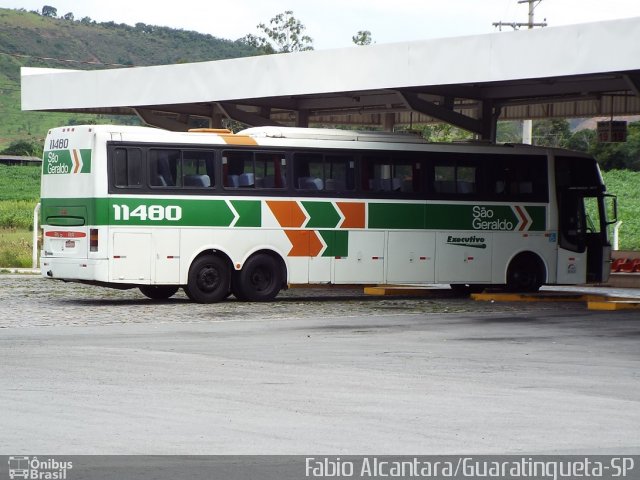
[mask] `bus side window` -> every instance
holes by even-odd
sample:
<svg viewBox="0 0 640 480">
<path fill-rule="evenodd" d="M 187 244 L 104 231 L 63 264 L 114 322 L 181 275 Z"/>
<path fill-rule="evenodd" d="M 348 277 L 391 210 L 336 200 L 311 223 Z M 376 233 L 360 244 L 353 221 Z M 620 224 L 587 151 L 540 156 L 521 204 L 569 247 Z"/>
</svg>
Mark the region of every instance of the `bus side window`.
<svg viewBox="0 0 640 480">
<path fill-rule="evenodd" d="M 487 193 L 500 201 L 548 201 L 548 196 L 546 158 L 539 156 L 518 156 L 509 155 L 490 159 L 492 162 L 486 162 L 487 184 L 488 188 Z"/>
<path fill-rule="evenodd" d="M 433 189 L 437 193 L 451 194 L 456 193 L 455 181 L 456 175 L 456 167 L 447 165 L 436 165 L 434 168 L 434 174 L 435 172 Z"/>
<path fill-rule="evenodd" d="M 182 178 L 180 159 L 180 151 L 176 150 L 165 150 L 153 149 L 149 151 L 149 184 L 153 187 L 169 187 L 180 186 Z"/>
<path fill-rule="evenodd" d="M 285 154 L 281 152 L 275 153 L 244 151 L 224 151 L 222 158 L 223 176 L 225 188 L 283 189 L 287 186 Z"/>
<path fill-rule="evenodd" d="M 462 194 L 473 194 L 477 192 L 476 181 L 476 166 L 458 166 L 456 174 L 456 181 L 457 193 Z"/>
<path fill-rule="evenodd" d="M 131 187 L 140 188 L 142 185 L 142 168 L 141 151 L 136 148 L 116 148 L 114 152 L 114 158 L 113 165 L 115 186 L 119 188 Z"/>
<path fill-rule="evenodd" d="M 354 189 L 355 174 L 354 173 L 355 162 L 352 156 L 348 155 L 326 155 L 324 166 L 324 185 L 326 191 L 350 191 Z"/>
<path fill-rule="evenodd" d="M 294 157 L 294 175 L 295 187 L 300 190 L 306 190 L 317 191 L 324 190 L 324 173 L 323 156 L 320 154 L 296 153 Z"/>
<path fill-rule="evenodd" d="M 261 153 L 259 152 L 255 154 L 255 184 L 256 188 L 276 188 L 281 189 L 287 187 L 286 174 L 286 162 L 284 153 Z"/>
<path fill-rule="evenodd" d="M 363 168 L 363 188 L 365 191 L 380 192 L 389 192 L 412 193 L 422 191 L 422 176 L 420 166 L 420 161 L 405 155 L 395 155 L 392 157 L 386 156 L 368 156 L 364 157 Z"/>
<path fill-rule="evenodd" d="M 392 167 L 390 158 L 386 156 L 363 156 L 363 182 L 362 186 L 365 191 L 378 192 L 392 191 Z"/>
<path fill-rule="evenodd" d="M 470 195 L 476 194 L 478 190 L 477 183 L 477 167 L 470 165 L 435 165 L 434 170 L 434 176 L 433 189 L 436 193 L 447 194 Z"/>
<path fill-rule="evenodd" d="M 240 151 L 225 151 L 222 156 L 223 176 L 223 180 L 225 188 L 238 188 L 242 186 L 247 187 L 248 184 L 249 176 L 245 174 L 250 172 L 253 175 L 253 156 L 252 152 Z M 243 180 L 243 186 L 240 182 L 241 176 Z"/>
<path fill-rule="evenodd" d="M 183 153 L 182 163 L 183 185 L 187 188 L 207 188 L 215 186 L 215 179 L 213 161 L 214 156 L 213 152 L 184 150 Z"/>
</svg>

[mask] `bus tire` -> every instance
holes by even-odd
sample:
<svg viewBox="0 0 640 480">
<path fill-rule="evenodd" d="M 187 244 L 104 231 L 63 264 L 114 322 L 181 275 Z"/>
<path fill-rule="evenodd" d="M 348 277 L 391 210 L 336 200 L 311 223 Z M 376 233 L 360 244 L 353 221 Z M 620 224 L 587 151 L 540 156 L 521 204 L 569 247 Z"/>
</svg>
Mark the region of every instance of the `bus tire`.
<svg viewBox="0 0 640 480">
<path fill-rule="evenodd" d="M 185 292 L 190 299 L 198 303 L 213 303 L 218 302 L 224 299 L 228 296 L 230 289 L 230 269 L 228 264 L 222 258 L 212 255 L 207 255 L 198 258 L 193 262 L 189 270 L 188 282 L 185 288 Z"/>
<path fill-rule="evenodd" d="M 148 298 L 155 300 L 165 300 L 173 296 L 177 292 L 179 288 L 178 286 L 164 285 L 144 285 L 139 287 L 140 292 Z"/>
<path fill-rule="evenodd" d="M 506 286 L 508 291 L 515 292 L 537 292 L 545 280 L 545 268 L 540 258 L 534 254 L 529 252 L 518 254 L 511 262 L 507 270 Z"/>
<path fill-rule="evenodd" d="M 240 271 L 233 270 L 231 274 L 231 289 L 230 293 L 238 300 L 242 301 L 246 301 L 247 299 L 240 288 Z"/>
<path fill-rule="evenodd" d="M 280 291 L 282 284 L 282 280 L 281 267 L 278 262 L 273 256 L 264 253 L 260 253 L 249 258 L 238 275 L 237 282 L 232 282 L 232 287 L 235 295 L 238 299 L 252 301 L 269 301 L 274 299 Z"/>
</svg>

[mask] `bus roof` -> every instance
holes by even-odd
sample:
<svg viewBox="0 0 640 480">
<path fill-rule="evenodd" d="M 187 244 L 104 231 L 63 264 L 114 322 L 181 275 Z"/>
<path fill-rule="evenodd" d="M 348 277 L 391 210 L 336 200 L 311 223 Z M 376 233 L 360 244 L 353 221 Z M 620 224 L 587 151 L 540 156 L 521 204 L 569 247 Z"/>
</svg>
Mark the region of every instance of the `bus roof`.
<svg viewBox="0 0 640 480">
<path fill-rule="evenodd" d="M 502 154 L 510 152 L 522 154 L 545 155 L 551 153 L 585 157 L 591 157 L 583 152 L 568 151 L 563 149 L 519 144 L 493 144 L 481 141 L 470 141 L 450 143 L 429 142 L 415 134 L 407 133 L 313 128 L 281 127 L 254 127 L 243 130 L 235 134 L 213 129 L 196 129 L 192 131 L 182 132 L 169 131 L 151 127 L 104 124 L 105 125 L 85 125 L 62 127 L 49 130 L 49 134 L 65 131 L 82 131 L 106 134 L 113 141 L 124 141 L 168 143 L 232 145 L 309 148 L 337 148 L 372 150 L 392 149 L 412 151 L 433 151 L 469 153 L 479 152 Z"/>
</svg>

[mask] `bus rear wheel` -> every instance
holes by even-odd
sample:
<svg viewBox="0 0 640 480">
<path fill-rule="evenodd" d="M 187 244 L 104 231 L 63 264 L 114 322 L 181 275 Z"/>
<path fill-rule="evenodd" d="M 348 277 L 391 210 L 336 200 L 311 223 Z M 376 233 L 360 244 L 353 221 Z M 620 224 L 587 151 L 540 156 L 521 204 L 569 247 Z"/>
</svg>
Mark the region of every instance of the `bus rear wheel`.
<svg viewBox="0 0 640 480">
<path fill-rule="evenodd" d="M 167 285 L 144 285 L 139 287 L 140 292 L 148 298 L 155 300 L 165 300 L 173 296 L 177 292 L 179 287 L 175 286 Z"/>
<path fill-rule="evenodd" d="M 507 271 L 507 290 L 514 292 L 534 292 L 538 291 L 544 282 L 545 278 L 545 270 L 542 262 L 537 255 L 530 253 L 524 253 L 516 256 L 511 262 Z"/>
<path fill-rule="evenodd" d="M 218 302 L 224 299 L 228 296 L 230 289 L 230 269 L 228 265 L 222 258 L 211 255 L 207 255 L 199 258 L 194 261 L 189 271 L 188 282 L 185 288 L 185 292 L 190 299 L 199 303 L 213 303 Z"/>
<path fill-rule="evenodd" d="M 281 267 L 278 262 L 273 256 L 265 254 L 256 254 L 247 261 L 238 275 L 236 280 L 232 284 L 234 295 L 239 299 L 251 301 L 269 301 L 274 299 L 280 291 L 282 284 L 282 280 Z"/>
</svg>

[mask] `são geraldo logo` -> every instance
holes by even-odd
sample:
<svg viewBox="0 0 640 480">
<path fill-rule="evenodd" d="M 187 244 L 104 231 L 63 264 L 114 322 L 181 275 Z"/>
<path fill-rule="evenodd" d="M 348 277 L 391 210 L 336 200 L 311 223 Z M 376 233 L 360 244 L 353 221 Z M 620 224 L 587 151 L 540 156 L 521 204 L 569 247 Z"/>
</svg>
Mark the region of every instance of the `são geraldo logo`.
<svg viewBox="0 0 640 480">
<path fill-rule="evenodd" d="M 59 461 L 53 458 L 39 459 L 35 455 L 34 457 L 22 456 L 10 456 L 8 460 L 9 472 L 9 476 L 11 480 L 19 478 L 23 479 L 44 480 L 63 480 L 67 479 L 67 472 L 73 468 L 73 462 L 69 461 Z"/>
</svg>

